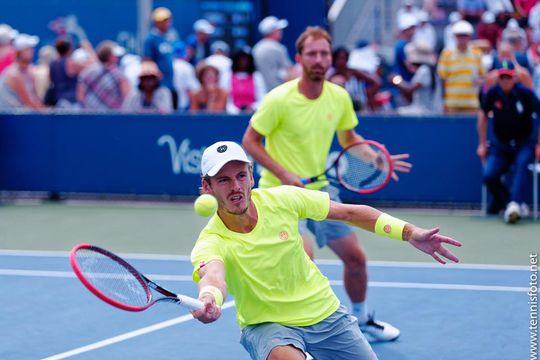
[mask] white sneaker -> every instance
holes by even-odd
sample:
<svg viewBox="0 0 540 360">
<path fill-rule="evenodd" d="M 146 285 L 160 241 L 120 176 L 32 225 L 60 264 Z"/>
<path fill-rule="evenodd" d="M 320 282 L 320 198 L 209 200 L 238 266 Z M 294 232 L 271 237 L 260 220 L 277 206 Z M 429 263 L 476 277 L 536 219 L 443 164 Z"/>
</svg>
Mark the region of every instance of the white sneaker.
<svg viewBox="0 0 540 360">
<path fill-rule="evenodd" d="M 382 321 L 374 320 L 373 315 L 370 315 L 370 317 L 366 323 L 359 325 L 362 332 L 366 337 L 369 342 L 385 342 L 392 341 L 396 339 L 400 336 L 400 330 L 393 326 L 387 323 Z"/>
<path fill-rule="evenodd" d="M 506 223 L 513 224 L 517 222 L 520 218 L 521 217 L 520 213 L 521 211 L 520 206 L 515 202 L 513 201 L 509 203 L 508 204 L 504 213 L 504 219 Z"/>
<path fill-rule="evenodd" d="M 520 208 L 520 214 L 521 218 L 526 218 L 530 217 L 531 214 L 529 206 L 525 203 L 521 203 Z"/>
</svg>

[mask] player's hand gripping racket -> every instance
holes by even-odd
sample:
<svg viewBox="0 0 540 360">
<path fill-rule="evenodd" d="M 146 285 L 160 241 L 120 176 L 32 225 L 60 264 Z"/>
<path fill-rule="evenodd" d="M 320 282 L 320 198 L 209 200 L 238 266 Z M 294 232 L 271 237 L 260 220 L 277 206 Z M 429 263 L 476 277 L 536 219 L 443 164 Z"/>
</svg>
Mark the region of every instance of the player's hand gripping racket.
<svg viewBox="0 0 540 360">
<path fill-rule="evenodd" d="M 118 256 L 102 248 L 88 244 L 79 244 L 70 252 L 70 263 L 79 280 L 96 296 L 109 304 L 121 309 L 129 311 L 141 311 L 145 310 L 157 302 L 164 301 L 176 303 L 192 310 L 197 310 L 203 308 L 203 303 L 196 299 L 182 295 L 176 294 L 158 285 L 139 272 L 135 268 Z"/>
<path fill-rule="evenodd" d="M 325 180 L 325 176 L 330 181 L 338 184 L 353 192 L 364 194 L 376 192 L 381 189 L 390 181 L 393 171 L 393 165 L 391 157 L 385 147 L 377 142 L 369 140 L 365 140 L 350 145 L 342 150 L 334 162 L 329 166 L 325 172 L 316 177 L 301 179 L 304 184 Z"/>
</svg>

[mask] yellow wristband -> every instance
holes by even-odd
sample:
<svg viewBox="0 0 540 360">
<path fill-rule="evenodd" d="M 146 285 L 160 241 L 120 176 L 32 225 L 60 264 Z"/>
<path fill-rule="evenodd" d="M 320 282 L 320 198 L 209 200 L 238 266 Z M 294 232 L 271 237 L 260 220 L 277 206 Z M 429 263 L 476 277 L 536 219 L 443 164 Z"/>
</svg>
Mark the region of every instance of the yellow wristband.
<svg viewBox="0 0 540 360">
<path fill-rule="evenodd" d="M 397 218 L 391 216 L 383 212 L 378 218 L 375 225 L 375 233 L 379 235 L 387 237 L 398 240 L 403 240 L 403 229 L 407 223 L 404 221 Z"/>
<path fill-rule="evenodd" d="M 202 288 L 199 293 L 199 297 L 200 297 L 204 294 L 209 294 L 213 296 L 216 304 L 221 307 L 223 304 L 223 295 L 221 291 L 216 287 L 211 285 L 207 285 Z"/>
</svg>

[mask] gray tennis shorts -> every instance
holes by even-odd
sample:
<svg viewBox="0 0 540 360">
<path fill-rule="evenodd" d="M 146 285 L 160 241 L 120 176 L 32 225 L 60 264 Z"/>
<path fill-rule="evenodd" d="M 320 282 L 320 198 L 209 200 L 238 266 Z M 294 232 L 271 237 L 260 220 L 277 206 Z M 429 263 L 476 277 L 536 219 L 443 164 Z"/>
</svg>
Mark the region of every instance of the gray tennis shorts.
<svg viewBox="0 0 540 360">
<path fill-rule="evenodd" d="M 360 330 L 356 318 L 348 313 L 345 307 L 340 306 L 338 310 L 325 319 L 314 325 L 303 327 L 286 326 L 274 323 L 266 323 L 248 326 L 242 329 L 240 342 L 254 360 L 266 360 L 274 347 L 291 345 L 305 353 L 308 352 L 315 360 L 377 360 L 376 356 L 368 342 Z"/>
<path fill-rule="evenodd" d="M 315 237 L 318 247 L 321 248 L 327 245 L 330 241 L 342 238 L 351 234 L 353 231 L 352 227 L 342 222 L 329 220 L 317 221 L 310 219 L 303 219 L 299 221 L 299 231 L 301 235 L 305 234 L 309 230 Z M 321 191 L 325 191 L 329 193 L 331 201 L 342 202 L 339 196 L 339 190 L 332 186 L 328 186 L 321 189 Z"/>
</svg>

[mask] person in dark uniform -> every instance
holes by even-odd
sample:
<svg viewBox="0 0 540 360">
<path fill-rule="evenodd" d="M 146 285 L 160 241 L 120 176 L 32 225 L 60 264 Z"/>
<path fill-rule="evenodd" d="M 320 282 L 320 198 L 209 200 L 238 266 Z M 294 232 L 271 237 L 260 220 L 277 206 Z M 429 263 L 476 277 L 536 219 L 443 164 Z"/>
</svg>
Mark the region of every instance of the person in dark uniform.
<svg viewBox="0 0 540 360">
<path fill-rule="evenodd" d="M 492 197 L 492 201 L 488 209 L 488 213 L 495 214 L 505 208 L 504 218 L 507 223 L 514 223 L 523 217 L 528 216 L 529 212 L 525 199 L 529 181 L 528 166 L 535 157 L 540 159 L 540 139 L 538 135 L 538 117 L 540 113 L 540 103 L 533 91 L 516 82 L 515 65 L 510 61 L 502 61 L 498 68 L 498 81 L 496 85 L 490 88 L 483 98 L 479 113 L 477 126 L 479 139 L 477 154 L 484 164 L 483 175 L 483 180 Z M 501 181 L 501 177 L 513 168 L 513 175 L 509 190 Z M 493 119 L 493 134 L 488 141 L 488 115 Z"/>
</svg>

